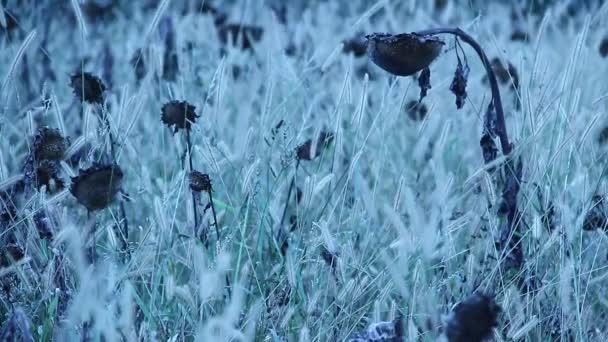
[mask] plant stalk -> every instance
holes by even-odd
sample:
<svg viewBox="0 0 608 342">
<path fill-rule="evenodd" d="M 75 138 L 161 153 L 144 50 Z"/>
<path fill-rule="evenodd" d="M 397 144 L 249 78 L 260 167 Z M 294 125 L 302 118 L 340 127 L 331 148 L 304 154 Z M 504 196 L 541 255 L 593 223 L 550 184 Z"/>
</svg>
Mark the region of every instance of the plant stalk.
<svg viewBox="0 0 608 342">
<path fill-rule="evenodd" d="M 188 128 L 186 131 L 187 146 L 189 162 L 189 167 L 191 172 L 194 171 L 193 165 L 192 150 L 192 144 L 190 131 Z M 192 202 L 194 221 L 194 227 L 195 225 L 194 232 L 198 231 L 199 226 L 198 217 L 197 203 L 196 198 L 196 194 L 194 190 L 191 191 L 192 197 Z M 207 245 L 206 236 L 203 240 L 206 247 Z"/>
</svg>

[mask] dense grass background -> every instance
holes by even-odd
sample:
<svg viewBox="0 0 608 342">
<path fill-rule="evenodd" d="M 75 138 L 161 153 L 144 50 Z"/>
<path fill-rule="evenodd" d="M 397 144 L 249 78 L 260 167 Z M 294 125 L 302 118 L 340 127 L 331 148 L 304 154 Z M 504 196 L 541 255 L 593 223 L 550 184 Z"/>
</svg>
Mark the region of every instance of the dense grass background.
<svg viewBox="0 0 608 342">
<path fill-rule="evenodd" d="M 608 106 L 608 60 L 597 51 L 608 33 L 607 8 L 590 1 L 589 8 L 556 1 L 527 13 L 527 6 L 448 1 L 439 9 L 433 1 L 217 1 L 211 3 L 229 16 L 226 22 L 259 26 L 264 32 L 249 50 L 222 42 L 212 15 L 199 1 L 123 1 L 98 12 L 77 1 L 5 1 L 0 2 L 17 20 L 0 27 L 0 188 L 5 192 L 18 183 L 35 134 L 43 125 L 58 128 L 71 139 L 70 154 L 60 169 L 65 180 L 109 154 L 108 133 L 97 117 L 99 107 L 80 103 L 70 88 L 70 74 L 82 69 L 101 77 L 109 88 L 105 97 L 126 194 L 114 205 L 90 217 L 67 190 L 52 194 L 43 190 L 11 197 L 18 207 L 17 217 L 1 223 L 0 243 L 14 235 L 25 254 L 21 260 L 0 265 L 0 319 L 6 319 L 14 306 L 21 306 L 31 321 L 31 331 L 36 340 L 78 340 L 85 321 L 92 339 L 116 340 L 281 341 L 341 341 L 372 324 L 402 316 L 406 341 L 433 341 L 443 338 L 445 318 L 455 304 L 477 290 L 493 294 L 503 310 L 495 334 L 496 341 L 607 340 L 608 276 L 605 231 L 581 229 L 593 195 L 605 195 L 606 110 Z M 508 74 L 501 86 L 509 132 L 524 166 L 519 203 L 522 212 L 524 264 L 514 272 L 502 273 L 500 252 L 495 245 L 502 219 L 496 213 L 502 190 L 484 166 L 479 142 L 483 114 L 490 96 L 483 69 L 472 50 L 466 49 L 471 69 L 466 106 L 458 111 L 449 88 L 456 65 L 453 39 L 446 36 L 446 50 L 431 66 L 433 88 L 423 102 L 429 112 L 421 119 L 408 113 L 408 103 L 419 98 L 416 78 L 393 78 L 360 56 L 342 52 L 342 41 L 371 32 L 408 32 L 441 26 L 459 26 L 479 40 L 489 56 L 517 69 L 519 86 L 515 90 Z M 216 240 L 207 196 L 200 196 L 201 228 L 209 231 L 209 249 L 196 238 L 187 174 L 185 133 L 174 133 L 160 122 L 162 104 L 174 99 L 191 102 L 201 116 L 192 127 L 194 169 L 210 174 L 221 240 Z M 296 163 L 294 149 L 323 130 L 334 132 L 335 139 L 316 159 Z M 173 29 L 178 67 L 174 80 L 167 79 L 166 33 Z M 119 253 L 120 200 L 126 209 L 129 226 L 129 257 Z M 89 266 L 84 256 L 88 228 L 97 225 L 97 264 Z M 42 238 L 33 217 L 41 211 L 52 220 L 52 238 Z M 526 40 L 511 40 L 514 31 L 527 33 Z M 140 49 L 143 53 L 137 67 L 131 61 Z M 297 188 L 288 200 L 287 193 L 293 179 Z M 278 236 L 289 229 L 286 245 Z M 287 202 L 285 224 L 279 224 Z M 138 82 L 137 68 L 145 74 Z"/>
</svg>

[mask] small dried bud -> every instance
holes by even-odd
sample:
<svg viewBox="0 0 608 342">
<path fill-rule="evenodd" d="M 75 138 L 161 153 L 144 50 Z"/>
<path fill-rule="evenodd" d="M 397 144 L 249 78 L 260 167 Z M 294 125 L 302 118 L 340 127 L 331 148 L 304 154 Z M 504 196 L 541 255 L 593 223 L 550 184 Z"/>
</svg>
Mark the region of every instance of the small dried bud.
<svg viewBox="0 0 608 342">
<path fill-rule="evenodd" d="M 92 104 L 96 103 L 99 104 L 103 103 L 103 94 L 106 88 L 101 79 L 88 72 L 78 72 L 71 75 L 71 86 L 75 95 L 82 101 L 85 101 Z"/>
<path fill-rule="evenodd" d="M 21 308 L 15 308 L 9 317 L 0 330 L 0 341 L 11 342 L 33 342 L 34 340 L 31 333 L 31 329 L 28 317 Z"/>
<path fill-rule="evenodd" d="M 34 139 L 33 145 L 34 149 L 34 156 L 37 161 L 44 160 L 62 160 L 68 147 L 68 142 L 61 134 L 59 130 L 45 127 L 40 129 Z"/>
<path fill-rule="evenodd" d="M 19 261 L 25 257 L 25 252 L 21 247 L 14 243 L 10 243 L 3 246 L 0 255 L 0 267 L 7 267 L 14 263 Z"/>
<path fill-rule="evenodd" d="M 218 31 L 220 41 L 224 44 L 240 45 L 241 50 L 245 50 L 252 49 L 254 43 L 261 40 L 264 33 L 263 27 L 249 25 L 233 24 L 224 24 L 226 25 L 221 25 Z"/>
<path fill-rule="evenodd" d="M 208 174 L 204 174 L 200 172 L 195 170 L 195 171 L 190 172 L 189 179 L 190 183 L 190 187 L 193 191 L 200 192 L 212 192 L 212 184 L 210 178 Z"/>
<path fill-rule="evenodd" d="M 428 112 L 426 105 L 415 100 L 412 100 L 405 105 L 405 108 L 408 114 L 409 118 L 413 120 L 414 121 L 419 121 L 423 120 L 426 116 Z"/>
<path fill-rule="evenodd" d="M 423 98 L 427 96 L 427 94 L 428 90 L 432 88 L 431 86 L 430 79 L 430 70 L 427 66 L 427 68 L 423 69 L 418 79 L 418 83 L 420 88 L 420 93 L 419 102 L 421 102 Z"/>
<path fill-rule="evenodd" d="M 607 58 L 608 56 L 608 36 L 607 36 L 603 38 L 599 46 L 599 51 L 600 55 L 604 58 Z"/>
<path fill-rule="evenodd" d="M 109 206 L 114 200 L 116 196 L 121 189 L 123 177 L 123 173 L 118 165 L 98 165 L 98 164 L 84 170 L 81 170 L 78 176 L 72 178 L 72 182 L 70 191 L 77 200 L 90 211 L 100 210 Z"/>
<path fill-rule="evenodd" d="M 464 105 L 467 95 L 466 89 L 469 70 L 468 65 L 463 65 L 460 59 L 458 59 L 458 64 L 455 73 L 454 77 L 450 86 L 450 90 L 453 92 L 456 97 L 456 103 L 457 109 L 461 109 Z"/>
<path fill-rule="evenodd" d="M 583 230 L 590 231 L 598 229 L 608 230 L 608 216 L 604 199 L 604 197 L 600 195 L 593 195 L 591 202 L 591 207 L 587 213 L 584 220 L 583 225 Z"/>
<path fill-rule="evenodd" d="M 367 51 L 370 58 L 374 63 L 389 73 L 399 76 L 410 76 L 428 67 L 439 55 L 445 43 L 434 36 L 425 36 L 414 33 L 397 34 L 397 35 L 382 33 L 374 33 L 366 36 L 368 42 L 367 47 Z"/>
<path fill-rule="evenodd" d="M 497 158 L 498 153 L 498 149 L 494 140 L 488 132 L 482 135 L 480 141 L 480 145 L 482 149 L 483 158 L 485 163 L 487 164 L 493 161 Z"/>
<path fill-rule="evenodd" d="M 311 160 L 315 158 L 321 154 L 323 147 L 324 147 L 330 144 L 334 137 L 333 133 L 325 131 L 322 131 L 317 139 L 316 146 L 313 151 L 313 141 L 310 139 L 304 142 L 304 143 L 297 147 L 296 152 L 297 159 L 302 160 Z"/>
<path fill-rule="evenodd" d="M 497 326 L 497 319 L 501 309 L 499 305 L 495 303 L 494 298 L 488 295 L 475 293 L 466 299 L 458 304 L 451 313 L 446 328 L 446 335 L 449 342 L 482 342 L 490 337 L 495 326 Z"/>
<path fill-rule="evenodd" d="M 195 111 L 196 107 L 185 101 L 171 101 L 163 105 L 162 109 L 161 118 L 162 122 L 170 128 L 174 125 L 174 133 L 180 129 L 191 130 L 191 124 L 194 123 L 199 116 Z"/>
</svg>

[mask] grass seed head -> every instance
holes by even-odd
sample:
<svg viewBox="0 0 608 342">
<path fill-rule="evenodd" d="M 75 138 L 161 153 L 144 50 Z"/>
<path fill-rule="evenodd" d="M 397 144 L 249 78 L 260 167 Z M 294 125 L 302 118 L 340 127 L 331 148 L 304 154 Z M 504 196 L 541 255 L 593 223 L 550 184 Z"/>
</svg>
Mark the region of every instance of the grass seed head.
<svg viewBox="0 0 608 342">
<path fill-rule="evenodd" d="M 449 342 L 479 342 L 487 340 L 492 334 L 493 330 L 497 325 L 498 316 L 501 311 L 501 307 L 495 302 L 493 297 L 488 295 L 475 293 L 456 305 L 447 322 L 446 333 Z"/>
<path fill-rule="evenodd" d="M 408 33 L 400 34 L 374 33 L 366 36 L 368 41 L 367 48 L 368 55 L 373 62 L 381 68 L 390 73 L 399 76 L 410 76 L 426 68 L 439 56 L 445 43 L 436 37 L 430 36 L 425 36 L 414 33 Z"/>
<path fill-rule="evenodd" d="M 196 107 L 185 101 L 180 101 L 174 100 L 163 105 L 162 109 L 161 118 L 162 122 L 170 128 L 174 125 L 174 134 L 180 129 L 191 130 L 191 124 L 196 122 L 196 119 L 200 116 L 195 111 Z"/>
<path fill-rule="evenodd" d="M 70 188 L 70 192 L 78 201 L 82 205 L 90 211 L 100 210 L 109 206 L 114 200 L 116 196 L 121 189 L 124 174 L 118 165 L 105 165 L 97 164 L 87 169 L 81 170 L 78 176 L 72 178 L 72 183 Z"/>
<path fill-rule="evenodd" d="M 205 174 L 195 170 L 195 171 L 190 172 L 189 179 L 189 184 L 192 191 L 199 192 L 208 192 L 208 193 L 212 191 L 212 185 L 211 180 L 208 174 Z"/>
<path fill-rule="evenodd" d="M 65 152 L 68 147 L 68 140 L 62 136 L 59 130 L 45 127 L 40 129 L 34 139 L 33 146 L 34 144 L 34 156 L 37 161 L 44 160 L 60 160 L 64 158 Z"/>
<path fill-rule="evenodd" d="M 75 95 L 81 100 L 93 104 L 102 104 L 104 99 L 103 93 L 107 89 L 100 78 L 88 72 L 75 72 L 71 77 L 71 86 Z"/>
</svg>

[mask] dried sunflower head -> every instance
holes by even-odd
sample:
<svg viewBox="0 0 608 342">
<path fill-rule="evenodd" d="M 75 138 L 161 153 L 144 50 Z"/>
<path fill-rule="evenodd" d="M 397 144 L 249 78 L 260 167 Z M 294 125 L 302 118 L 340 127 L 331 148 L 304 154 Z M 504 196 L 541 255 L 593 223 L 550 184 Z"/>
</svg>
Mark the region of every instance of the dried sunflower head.
<svg viewBox="0 0 608 342">
<path fill-rule="evenodd" d="M 475 293 L 456 305 L 449 318 L 446 329 L 446 334 L 449 342 L 480 342 L 485 340 L 490 337 L 494 328 L 497 324 L 498 315 L 502 308 L 495 302 L 493 297 L 488 295 Z"/>
<path fill-rule="evenodd" d="M 103 165 L 97 164 L 85 170 L 81 170 L 78 176 L 72 178 L 72 182 L 70 191 L 77 200 L 90 211 L 100 210 L 109 206 L 113 201 L 118 193 L 121 189 L 123 177 L 123 173 L 118 165 Z"/>
<path fill-rule="evenodd" d="M 62 136 L 59 130 L 45 127 L 38 131 L 37 135 L 34 138 L 34 156 L 36 160 L 62 160 L 68 147 L 68 140 Z"/>
<path fill-rule="evenodd" d="M 163 105 L 162 109 L 161 118 L 162 122 L 170 128 L 174 125 L 174 133 L 181 129 L 190 130 L 192 122 L 193 124 L 199 116 L 195 111 L 196 107 L 185 101 L 180 101 L 174 100 Z"/>
<path fill-rule="evenodd" d="M 194 170 L 194 171 L 190 172 L 189 179 L 190 187 L 193 191 L 200 192 L 212 192 L 212 184 L 210 178 L 208 174 L 204 174 L 198 171 Z"/>
<path fill-rule="evenodd" d="M 106 88 L 101 79 L 94 75 L 90 73 L 86 72 L 75 72 L 71 77 L 71 82 L 70 84 L 73 89 L 74 94 L 82 101 L 93 103 L 101 104 L 103 101 L 103 94 Z"/>
<path fill-rule="evenodd" d="M 366 36 L 368 42 L 367 47 L 367 51 L 370 58 L 374 63 L 389 73 L 399 76 L 410 76 L 428 67 L 440 54 L 445 43 L 439 39 L 433 36 L 426 36 L 413 33 L 396 34 L 396 35 L 384 33 L 374 33 Z"/>
</svg>

